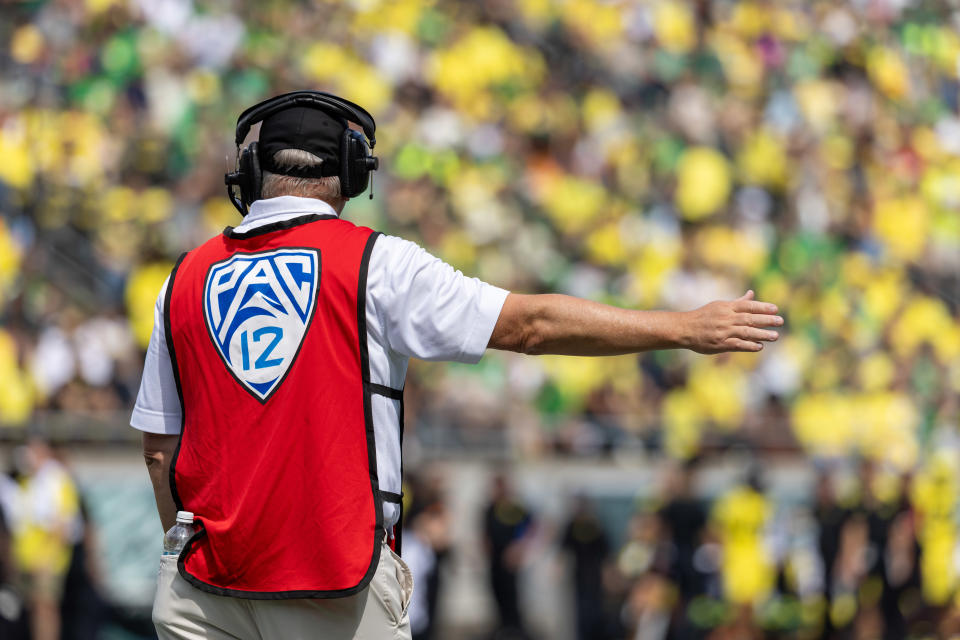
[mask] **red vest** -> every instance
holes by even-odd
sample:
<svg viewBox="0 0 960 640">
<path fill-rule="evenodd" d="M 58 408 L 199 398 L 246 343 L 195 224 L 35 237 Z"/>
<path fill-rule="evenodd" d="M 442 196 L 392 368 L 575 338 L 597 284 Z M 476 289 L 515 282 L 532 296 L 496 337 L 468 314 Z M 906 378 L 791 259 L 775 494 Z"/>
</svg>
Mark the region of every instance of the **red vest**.
<svg viewBox="0 0 960 640">
<path fill-rule="evenodd" d="M 371 411 L 365 311 L 367 263 L 377 234 L 334 217 L 309 215 L 239 233 L 230 229 L 180 258 L 170 278 L 165 303 L 166 337 L 183 410 L 181 437 L 169 474 L 176 508 L 195 512 L 199 530 L 179 556 L 179 573 L 194 586 L 216 594 L 261 599 L 341 597 L 363 590 L 375 573 L 384 532 Z"/>
</svg>

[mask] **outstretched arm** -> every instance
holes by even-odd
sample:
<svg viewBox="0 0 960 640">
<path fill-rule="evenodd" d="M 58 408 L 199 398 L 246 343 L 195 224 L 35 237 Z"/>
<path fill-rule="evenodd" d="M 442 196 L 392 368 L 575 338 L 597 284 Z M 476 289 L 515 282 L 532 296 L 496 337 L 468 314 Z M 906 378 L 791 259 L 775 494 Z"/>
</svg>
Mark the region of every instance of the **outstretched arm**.
<svg viewBox="0 0 960 640">
<path fill-rule="evenodd" d="M 701 353 L 717 353 L 733 351 L 760 351 L 764 343 L 778 339 L 778 332 L 764 328 L 783 325 L 775 305 L 753 300 L 753 291 L 748 291 L 743 297 L 732 301 L 715 301 L 689 312 L 648 311 L 628 310 L 559 294 L 535 295 L 510 294 L 506 299 L 490 339 L 489 348 L 513 351 L 529 354 L 552 354 L 586 356 L 600 356 L 630 353 L 660 349 L 685 348 Z"/>
</svg>

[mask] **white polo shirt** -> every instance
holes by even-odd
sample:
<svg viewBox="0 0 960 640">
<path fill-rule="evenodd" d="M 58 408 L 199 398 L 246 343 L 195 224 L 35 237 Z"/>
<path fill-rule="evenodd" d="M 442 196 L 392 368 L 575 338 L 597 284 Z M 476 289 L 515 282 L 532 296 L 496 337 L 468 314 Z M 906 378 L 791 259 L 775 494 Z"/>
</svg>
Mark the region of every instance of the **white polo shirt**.
<svg viewBox="0 0 960 640">
<path fill-rule="evenodd" d="M 367 334 L 371 382 L 397 389 L 403 389 L 409 358 L 414 357 L 426 360 L 476 363 L 483 355 L 508 292 L 461 273 L 412 242 L 394 236 L 382 235 L 376 239 L 369 261 L 366 300 Z M 147 351 L 141 384 L 130 425 L 141 431 L 160 434 L 179 434 L 181 426 L 181 409 L 166 341 L 163 320 L 163 303 L 168 282 L 165 282 L 156 302 L 154 326 Z M 401 493 L 399 422 L 400 401 L 374 393 L 371 398 L 380 490 Z M 253 202 L 243 223 L 234 230 L 241 232 L 307 214 L 336 215 L 335 210 L 322 200 L 285 196 Z M 399 514 L 398 505 L 384 501 L 384 522 L 387 529 L 395 524 Z"/>
</svg>

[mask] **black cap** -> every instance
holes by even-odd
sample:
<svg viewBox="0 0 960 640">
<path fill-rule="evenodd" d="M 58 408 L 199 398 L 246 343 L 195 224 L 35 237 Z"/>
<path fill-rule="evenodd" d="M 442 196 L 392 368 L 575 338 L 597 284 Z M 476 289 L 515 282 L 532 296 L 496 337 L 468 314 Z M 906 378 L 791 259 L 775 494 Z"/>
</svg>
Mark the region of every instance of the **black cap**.
<svg viewBox="0 0 960 640">
<path fill-rule="evenodd" d="M 261 166 L 268 171 L 306 177 L 320 177 L 339 175 L 340 140 L 346 127 L 346 122 L 317 109 L 302 107 L 294 107 L 269 116 L 261 125 L 258 144 Z M 276 171 L 272 161 L 274 154 L 283 149 L 299 149 L 312 153 L 323 160 L 322 165 L 315 170 Z"/>
</svg>

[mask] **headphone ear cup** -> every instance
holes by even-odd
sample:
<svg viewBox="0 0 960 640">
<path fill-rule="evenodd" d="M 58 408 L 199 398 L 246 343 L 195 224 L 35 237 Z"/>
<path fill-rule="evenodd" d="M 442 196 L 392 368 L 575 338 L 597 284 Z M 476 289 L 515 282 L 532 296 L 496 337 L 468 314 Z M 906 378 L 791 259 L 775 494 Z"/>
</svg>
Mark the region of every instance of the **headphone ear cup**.
<svg viewBox="0 0 960 640">
<path fill-rule="evenodd" d="M 260 163 L 258 143 L 253 141 L 249 146 L 250 157 L 249 161 L 250 167 L 250 194 L 251 198 L 250 203 L 255 201 L 261 199 L 263 177 Z"/>
<path fill-rule="evenodd" d="M 347 126 L 344 130 L 341 136 L 340 151 L 340 165 L 339 172 L 341 196 L 349 198 L 354 196 L 353 181 L 353 164 L 351 140 L 350 134 L 351 130 Z"/>
<path fill-rule="evenodd" d="M 249 147 L 245 147 L 240 152 L 238 163 L 238 184 L 240 191 L 240 196 L 242 204 L 247 208 L 252 201 L 251 198 L 252 195 L 250 183 L 251 173 L 250 151 Z"/>
<path fill-rule="evenodd" d="M 369 177 L 369 171 L 365 165 L 365 160 L 369 153 L 369 149 L 363 136 L 357 131 L 347 128 L 344 132 L 341 139 L 341 162 L 340 171 L 341 193 L 346 198 L 358 196 L 366 189 Z"/>
</svg>

